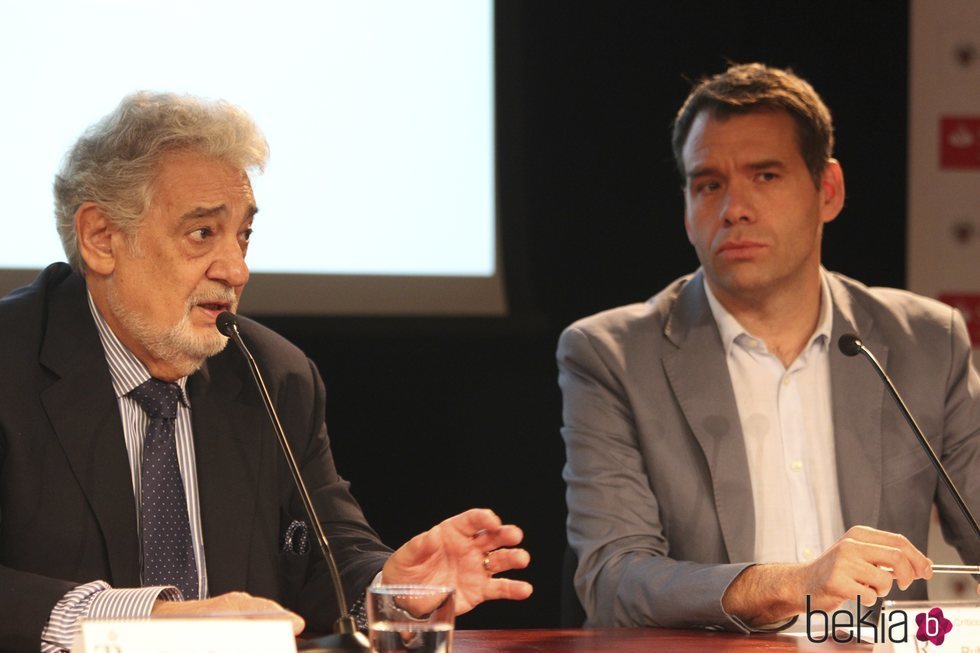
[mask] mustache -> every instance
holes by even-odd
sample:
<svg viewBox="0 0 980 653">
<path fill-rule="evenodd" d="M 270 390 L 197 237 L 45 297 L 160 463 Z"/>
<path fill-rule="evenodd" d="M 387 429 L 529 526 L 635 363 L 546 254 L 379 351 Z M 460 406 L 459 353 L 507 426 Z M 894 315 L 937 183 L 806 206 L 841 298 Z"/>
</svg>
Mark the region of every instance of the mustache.
<svg viewBox="0 0 980 653">
<path fill-rule="evenodd" d="M 229 305 L 232 310 L 236 309 L 238 304 L 238 298 L 234 291 L 230 288 L 211 287 L 196 291 L 188 298 L 187 303 L 188 309 L 198 304 L 217 303 L 225 303 Z"/>
</svg>

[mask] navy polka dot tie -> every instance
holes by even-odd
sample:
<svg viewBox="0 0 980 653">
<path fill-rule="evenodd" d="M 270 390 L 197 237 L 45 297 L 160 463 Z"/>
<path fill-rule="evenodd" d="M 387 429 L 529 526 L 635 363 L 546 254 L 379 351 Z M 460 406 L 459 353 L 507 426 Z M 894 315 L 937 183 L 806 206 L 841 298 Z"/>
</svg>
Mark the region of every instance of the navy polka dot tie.
<svg viewBox="0 0 980 653">
<path fill-rule="evenodd" d="M 185 497 L 177 456 L 175 437 L 175 421 L 180 390 L 178 385 L 152 378 L 128 393 L 150 418 L 143 443 L 140 486 L 141 496 L 142 579 L 144 585 L 172 585 L 180 589 L 185 599 L 198 599 L 198 577 Z"/>
</svg>

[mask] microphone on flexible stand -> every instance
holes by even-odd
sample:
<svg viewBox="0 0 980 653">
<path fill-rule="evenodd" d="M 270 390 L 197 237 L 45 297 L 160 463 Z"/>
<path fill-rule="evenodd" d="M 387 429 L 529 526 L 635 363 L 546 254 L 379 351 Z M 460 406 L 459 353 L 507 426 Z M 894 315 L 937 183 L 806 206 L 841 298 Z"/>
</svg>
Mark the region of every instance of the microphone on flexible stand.
<svg viewBox="0 0 980 653">
<path fill-rule="evenodd" d="M 300 471 L 256 362 L 240 336 L 237 318 L 232 312 L 224 311 L 216 318 L 216 326 L 219 332 L 233 340 L 247 361 L 254 380 L 276 434 L 313 529 L 331 576 L 341 617 L 334 623 L 334 634 L 309 641 L 300 645 L 300 650 L 316 653 L 367 653 L 370 648 L 368 640 L 358 631 L 354 620 L 349 614 L 341 580 L 336 563 Z"/>
<path fill-rule="evenodd" d="M 861 354 L 868 360 L 879 376 L 888 390 L 924 451 L 952 496 L 963 515 L 971 526 L 976 536 L 980 540 L 980 527 L 948 473 L 916 422 L 890 379 L 874 356 L 856 335 L 848 333 L 841 336 L 838 341 L 840 351 L 845 355 L 851 357 Z"/>
</svg>

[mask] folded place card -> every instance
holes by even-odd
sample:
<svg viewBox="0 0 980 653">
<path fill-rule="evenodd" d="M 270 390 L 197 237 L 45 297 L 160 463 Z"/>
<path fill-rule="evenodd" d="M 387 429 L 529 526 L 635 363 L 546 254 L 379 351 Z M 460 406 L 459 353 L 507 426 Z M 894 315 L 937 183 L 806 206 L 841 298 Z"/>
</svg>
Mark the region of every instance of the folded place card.
<svg viewBox="0 0 980 653">
<path fill-rule="evenodd" d="M 145 620 L 94 620 L 83 623 L 79 637 L 72 651 L 78 653 L 297 653 L 290 620 L 280 618 L 202 618 L 198 619 L 174 618 L 160 618 Z"/>
</svg>

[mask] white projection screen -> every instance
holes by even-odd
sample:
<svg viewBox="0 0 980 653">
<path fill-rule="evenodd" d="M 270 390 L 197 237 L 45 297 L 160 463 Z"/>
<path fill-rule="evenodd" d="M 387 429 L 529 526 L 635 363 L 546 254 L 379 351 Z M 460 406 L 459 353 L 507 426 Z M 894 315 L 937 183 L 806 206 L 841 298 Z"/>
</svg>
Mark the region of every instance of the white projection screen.
<svg viewBox="0 0 980 653">
<path fill-rule="evenodd" d="M 506 312 L 496 233 L 493 28 L 493 0 L 69 0 L 42 0 L 7 5 L 0 26 L 0 62 L 5 89 L 0 115 L 5 133 L 0 169 L 6 238 L 0 239 L 0 292 L 25 283 L 42 267 L 64 257 L 54 226 L 51 186 L 62 157 L 83 130 L 111 111 L 125 94 L 144 89 L 227 99 L 249 111 L 270 142 L 271 157 L 264 173 L 252 177 L 259 210 L 248 260 L 252 275 L 241 306 L 245 313 L 285 315 L 499 315 Z"/>
</svg>

